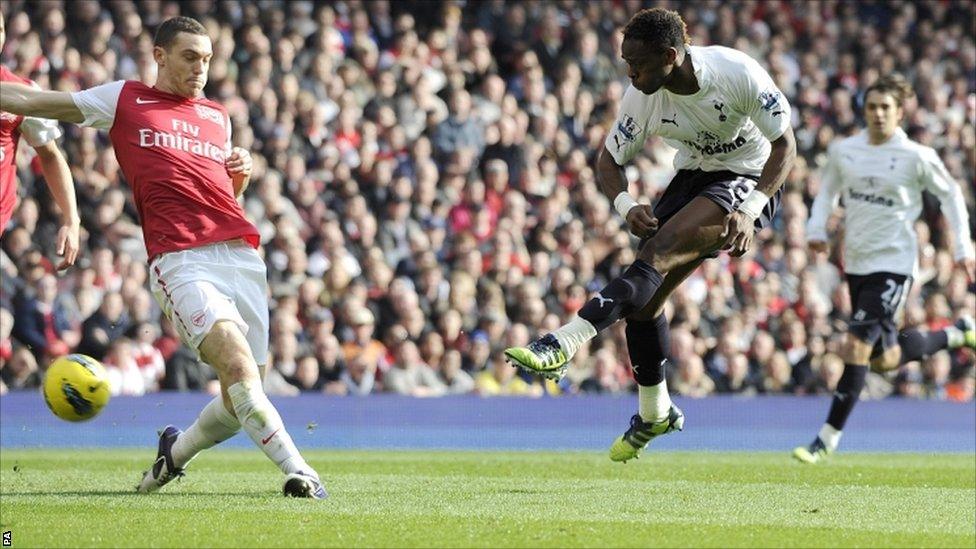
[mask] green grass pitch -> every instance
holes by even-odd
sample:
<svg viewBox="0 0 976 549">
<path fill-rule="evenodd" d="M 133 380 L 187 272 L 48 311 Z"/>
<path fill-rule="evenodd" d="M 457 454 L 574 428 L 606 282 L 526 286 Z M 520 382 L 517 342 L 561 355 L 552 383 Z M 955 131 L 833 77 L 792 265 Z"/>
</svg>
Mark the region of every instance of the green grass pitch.
<svg viewBox="0 0 976 549">
<path fill-rule="evenodd" d="M 809 467 L 793 462 L 786 453 L 651 453 L 629 464 L 615 464 L 599 453 L 527 452 L 308 451 L 309 462 L 320 471 L 332 496 L 326 501 L 290 500 L 280 496 L 281 475 L 255 450 L 215 450 L 200 456 L 189 469 L 186 477 L 149 497 L 132 493 L 140 472 L 153 458 L 152 450 L 4 450 L 0 451 L 0 528 L 12 532 L 12 547 L 134 547 L 473 546 L 486 547 L 749 546 L 976 546 L 976 455 L 837 454 L 829 463 Z"/>
</svg>

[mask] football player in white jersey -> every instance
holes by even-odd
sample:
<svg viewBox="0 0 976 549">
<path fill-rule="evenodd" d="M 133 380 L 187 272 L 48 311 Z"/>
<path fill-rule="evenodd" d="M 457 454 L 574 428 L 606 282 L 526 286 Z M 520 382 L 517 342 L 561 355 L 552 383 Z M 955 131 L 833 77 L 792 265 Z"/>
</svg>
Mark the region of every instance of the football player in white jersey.
<svg viewBox="0 0 976 549">
<path fill-rule="evenodd" d="M 845 363 L 826 422 L 812 444 L 794 449 L 793 456 L 806 463 L 817 463 L 837 449 L 843 428 L 863 388 L 869 366 L 884 371 L 942 350 L 976 345 L 976 332 L 971 318 L 965 317 L 944 330 L 930 331 L 910 330 L 898 331 L 916 267 L 917 239 L 913 226 L 922 209 L 922 190 L 927 190 L 939 198 L 943 214 L 949 223 L 955 260 L 973 282 L 976 260 L 970 235 L 967 211 L 962 191 L 933 149 L 910 140 L 899 126 L 904 114 L 904 102 L 914 94 L 904 77 L 896 74 L 881 78 L 868 88 L 864 101 L 867 130 L 831 144 L 821 190 L 814 202 L 807 228 L 809 247 L 818 254 L 828 251 L 826 223 L 842 196 L 847 237 L 844 241 L 844 268 L 850 290 L 852 317 L 842 352 Z"/>
<path fill-rule="evenodd" d="M 724 248 L 739 256 L 749 250 L 755 231 L 768 225 L 776 212 L 783 182 L 795 159 L 795 141 L 790 122 L 790 106 L 767 72 L 754 59 L 736 50 L 717 46 L 691 47 L 683 19 L 674 11 L 657 8 L 638 11 L 624 28 L 622 50 L 631 81 L 596 164 L 600 186 L 634 234 L 642 238 L 637 260 L 584 306 L 569 323 L 524 347 L 506 349 L 507 358 L 518 367 L 556 379 L 582 344 L 617 321 L 627 319 L 628 350 L 639 389 L 639 412 L 631 418 L 630 428 L 611 445 L 610 456 L 613 461 L 625 461 L 637 457 L 652 438 L 682 428 L 685 416 L 671 402 L 664 379 L 669 351 L 668 321 L 662 312 L 669 294 L 705 260 Z M 629 193 L 623 167 L 641 151 L 648 135 L 658 135 L 678 150 L 674 166 L 679 170 L 654 208 L 637 202 Z"/>
</svg>

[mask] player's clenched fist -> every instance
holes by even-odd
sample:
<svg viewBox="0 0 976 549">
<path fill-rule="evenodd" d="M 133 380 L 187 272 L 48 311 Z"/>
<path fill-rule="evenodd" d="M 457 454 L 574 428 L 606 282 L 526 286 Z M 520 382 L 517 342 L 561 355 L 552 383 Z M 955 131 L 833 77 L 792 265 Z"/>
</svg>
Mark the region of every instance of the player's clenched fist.
<svg viewBox="0 0 976 549">
<path fill-rule="evenodd" d="M 653 211 L 650 205 L 641 204 L 633 207 L 627 213 L 626 219 L 631 233 L 640 238 L 650 238 L 658 231 L 658 219 L 653 216 Z"/>
<path fill-rule="evenodd" d="M 730 255 L 737 257 L 744 255 L 750 248 L 753 240 L 755 231 L 754 220 L 741 212 L 734 211 L 726 216 L 723 231 L 720 236 L 725 239 L 723 248 L 729 251 Z"/>
<path fill-rule="evenodd" d="M 235 196 L 240 196 L 246 189 L 250 179 L 252 167 L 252 159 L 249 151 L 240 147 L 234 147 L 225 162 L 225 166 L 228 173 L 232 179 Z"/>
</svg>

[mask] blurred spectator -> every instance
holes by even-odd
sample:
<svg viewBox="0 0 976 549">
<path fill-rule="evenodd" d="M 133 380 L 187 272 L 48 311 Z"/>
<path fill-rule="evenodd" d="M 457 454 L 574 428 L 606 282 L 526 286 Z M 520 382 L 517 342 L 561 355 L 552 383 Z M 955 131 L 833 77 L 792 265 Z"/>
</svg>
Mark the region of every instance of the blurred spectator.
<svg viewBox="0 0 976 549">
<path fill-rule="evenodd" d="M 491 360 L 487 369 L 477 375 L 475 379 L 478 394 L 485 396 L 526 396 L 537 397 L 542 395 L 543 391 L 541 386 L 528 383 L 517 375 L 515 367 L 507 363 L 501 354 L 497 354 Z"/>
<path fill-rule="evenodd" d="M 447 394 L 465 394 L 474 391 L 475 387 L 475 381 L 470 374 L 461 368 L 462 362 L 461 353 L 454 349 L 445 352 L 441 358 L 440 363 L 439 375 L 441 382 L 445 385 Z"/>
<path fill-rule="evenodd" d="M 289 381 L 302 392 L 317 392 L 321 391 L 324 385 L 323 381 L 320 377 L 320 372 L 319 365 L 315 357 L 311 355 L 303 355 L 298 360 L 295 373 Z"/>
<path fill-rule="evenodd" d="M 330 331 L 326 332 L 319 330 L 316 334 L 313 344 L 314 348 L 314 360 L 318 370 L 317 379 L 322 388 L 326 393 L 342 395 L 346 393 L 346 386 L 341 380 L 342 375 L 345 371 L 346 367 L 341 348 L 337 338 Z"/>
<path fill-rule="evenodd" d="M 479 121 L 472 116 L 471 110 L 472 106 L 470 94 L 462 88 L 452 91 L 449 102 L 449 116 L 437 126 L 432 139 L 435 151 L 441 161 L 449 164 L 456 163 L 456 167 L 460 174 L 470 170 L 480 157 L 485 145 L 484 130 Z"/>
<path fill-rule="evenodd" d="M 677 378 L 672 384 L 676 393 L 693 398 L 699 398 L 707 396 L 711 394 L 715 391 L 715 384 L 713 380 L 705 374 L 705 370 L 703 362 L 698 356 L 693 356 L 681 363 L 678 369 Z"/>
<path fill-rule="evenodd" d="M 124 337 L 113 341 L 102 361 L 107 373 L 113 395 L 139 396 L 146 393 L 146 381 L 134 357 L 132 341 Z"/>
<path fill-rule="evenodd" d="M 375 327 L 374 315 L 367 309 L 363 307 L 354 309 L 349 320 L 353 333 L 352 339 L 343 346 L 344 358 L 348 364 L 356 359 L 362 359 L 370 365 L 370 370 L 374 372 L 380 367 L 380 362 L 386 368 L 386 359 L 387 349 L 383 343 L 373 338 Z"/>
<path fill-rule="evenodd" d="M 360 355 L 353 358 L 348 364 L 346 371 L 339 377 L 346 387 L 346 393 L 355 396 L 364 396 L 373 392 L 375 388 L 375 365 L 367 360 L 366 357 Z"/>
<path fill-rule="evenodd" d="M 792 392 L 791 377 L 791 366 L 785 353 L 781 352 L 774 352 L 770 357 L 768 361 L 763 364 L 762 371 L 762 384 L 761 391 L 770 394 L 778 394 Z"/>
<path fill-rule="evenodd" d="M 81 328 L 81 339 L 76 351 L 89 356 L 98 360 L 102 360 L 106 354 L 111 343 L 123 335 L 129 329 L 127 316 L 121 294 L 117 292 L 107 292 L 103 297 L 99 309 L 83 322 Z"/>
<path fill-rule="evenodd" d="M 756 393 L 757 389 L 754 385 L 749 370 L 748 358 L 743 354 L 739 353 L 733 356 L 729 361 L 725 373 L 720 376 L 716 382 L 718 393 L 732 393 L 744 395 L 751 395 Z"/>
<path fill-rule="evenodd" d="M 616 360 L 612 353 L 607 349 L 600 349 L 591 358 L 593 362 L 593 371 L 592 375 L 580 383 L 579 388 L 580 392 L 597 393 L 612 393 L 621 392 L 624 386 L 621 382 L 617 373 L 618 365 Z"/>
<path fill-rule="evenodd" d="M 42 380 L 42 374 L 38 367 L 37 361 L 34 356 L 28 349 L 21 347 L 14 351 L 12 357 L 5 364 L 0 372 L 0 376 L 5 387 L 10 390 L 33 389 L 40 387 Z"/>
<path fill-rule="evenodd" d="M 36 282 L 31 293 L 18 293 L 14 300 L 14 313 L 13 336 L 30 349 L 38 360 L 46 363 L 54 358 L 68 353 L 78 342 L 78 332 L 72 329 L 64 309 L 57 301 L 58 295 L 57 280 L 53 275 L 44 274 Z"/>
<path fill-rule="evenodd" d="M 132 352 L 134 361 L 142 374 L 147 392 L 155 392 L 160 390 L 160 385 L 165 377 L 165 362 L 159 349 L 153 345 L 158 336 L 158 328 L 147 322 L 141 322 L 131 326 L 126 335 L 132 342 Z"/>
<path fill-rule="evenodd" d="M 411 341 L 403 341 L 397 347 L 392 367 L 384 375 L 384 386 L 386 390 L 397 394 L 421 397 L 438 396 L 446 392 L 446 388 L 432 368 L 423 362 L 415 344 Z"/>
</svg>

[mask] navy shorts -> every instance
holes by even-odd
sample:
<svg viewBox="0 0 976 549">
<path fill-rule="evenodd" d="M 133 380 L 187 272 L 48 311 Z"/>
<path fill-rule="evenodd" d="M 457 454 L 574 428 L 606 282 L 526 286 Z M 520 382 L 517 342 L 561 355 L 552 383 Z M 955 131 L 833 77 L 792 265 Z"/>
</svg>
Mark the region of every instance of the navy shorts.
<svg viewBox="0 0 976 549">
<path fill-rule="evenodd" d="M 744 198 L 749 195 L 756 186 L 758 177 L 749 175 L 743 175 L 728 171 L 709 172 L 698 170 L 679 170 L 670 183 L 654 207 L 654 214 L 658 221 L 658 226 L 662 227 L 672 217 L 695 198 L 701 196 L 707 198 L 728 213 L 735 211 Z M 770 225 L 778 209 L 782 194 L 782 186 L 770 199 L 755 222 L 756 231 L 762 230 Z M 718 251 L 704 256 L 711 258 L 718 257 Z"/>
<path fill-rule="evenodd" d="M 878 272 L 865 275 L 846 274 L 852 306 L 852 315 L 848 331 L 863 342 L 887 349 L 897 345 L 900 322 L 913 279 L 907 275 L 883 272 Z"/>
</svg>

